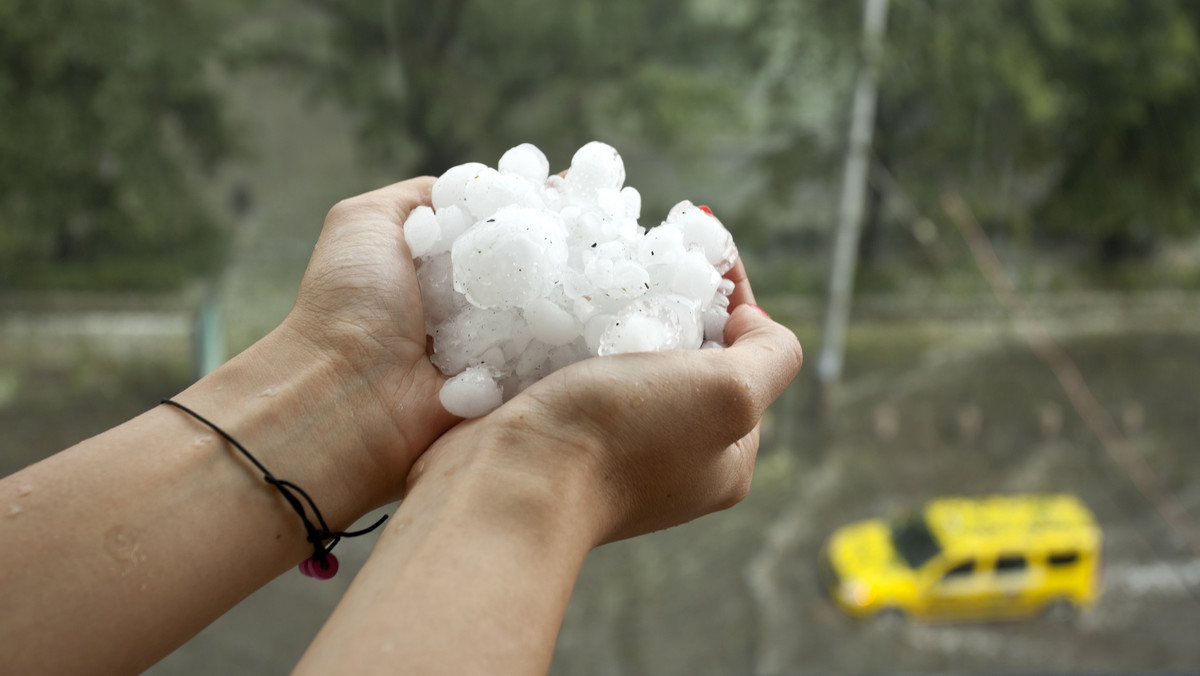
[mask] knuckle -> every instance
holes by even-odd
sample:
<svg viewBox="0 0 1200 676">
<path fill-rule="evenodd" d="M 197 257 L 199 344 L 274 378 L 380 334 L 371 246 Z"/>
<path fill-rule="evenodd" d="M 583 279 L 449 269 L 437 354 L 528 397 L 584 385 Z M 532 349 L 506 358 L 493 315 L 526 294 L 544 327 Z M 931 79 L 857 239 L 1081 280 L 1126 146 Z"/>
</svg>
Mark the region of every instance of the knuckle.
<svg viewBox="0 0 1200 676">
<path fill-rule="evenodd" d="M 339 201 L 332 206 L 327 213 L 325 220 L 326 224 L 337 222 L 343 220 L 349 216 L 355 209 L 356 198 L 347 198 Z"/>
<path fill-rule="evenodd" d="M 360 218 L 373 207 L 369 197 L 361 195 L 343 199 L 333 205 L 327 213 L 324 225 L 328 226 L 351 222 Z"/>
<path fill-rule="evenodd" d="M 739 438 L 756 425 L 761 414 L 761 410 L 753 383 L 746 377 L 735 374 L 726 374 L 718 378 L 712 390 L 721 419 L 734 430 Z"/>
<path fill-rule="evenodd" d="M 717 506 L 718 510 L 725 510 L 733 507 L 741 502 L 748 496 L 750 489 L 752 476 L 750 472 L 740 472 L 731 478 L 730 484 L 719 501 Z"/>
</svg>

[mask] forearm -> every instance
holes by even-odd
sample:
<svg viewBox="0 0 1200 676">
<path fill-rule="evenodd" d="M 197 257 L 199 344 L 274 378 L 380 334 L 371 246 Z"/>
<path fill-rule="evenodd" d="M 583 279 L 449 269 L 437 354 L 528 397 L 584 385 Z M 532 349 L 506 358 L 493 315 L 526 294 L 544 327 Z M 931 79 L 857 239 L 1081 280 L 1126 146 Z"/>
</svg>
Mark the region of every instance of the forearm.
<svg viewBox="0 0 1200 676">
<path fill-rule="evenodd" d="M 440 455 L 439 469 L 423 476 L 403 502 L 366 564 L 297 669 L 296 673 L 415 674 L 535 674 L 547 671 L 558 632 L 578 572 L 595 539 L 591 522 L 579 509 L 585 501 L 573 480 L 548 481 L 549 476 L 512 475 L 497 458 L 524 450 L 472 434 L 479 428 L 465 425 L 452 431 L 429 452 Z"/>
<path fill-rule="evenodd" d="M 159 406 L 133 420 L 0 481 L 0 501 L 7 516 L 0 525 L 5 544 L 0 550 L 1 645 L 6 669 L 18 673 L 129 673 L 143 670 L 263 584 L 312 553 L 299 518 L 257 471 L 215 433 L 177 409 Z M 337 368 L 276 333 L 176 397 L 229 431 L 280 478 L 291 480 L 311 493 L 333 529 L 340 530 L 384 499 L 380 487 L 358 483 L 342 459 L 361 453 L 362 433 L 351 420 L 356 406 L 353 384 L 338 381 Z"/>
</svg>

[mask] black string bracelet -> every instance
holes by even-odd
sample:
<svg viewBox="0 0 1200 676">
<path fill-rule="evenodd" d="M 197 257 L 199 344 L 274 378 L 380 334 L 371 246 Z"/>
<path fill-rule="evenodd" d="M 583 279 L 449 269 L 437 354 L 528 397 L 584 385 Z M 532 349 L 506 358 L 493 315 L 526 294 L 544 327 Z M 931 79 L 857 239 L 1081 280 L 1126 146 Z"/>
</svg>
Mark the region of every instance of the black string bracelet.
<svg viewBox="0 0 1200 676">
<path fill-rule="evenodd" d="M 338 561 L 331 551 L 343 537 L 357 537 L 375 530 L 388 518 L 386 514 L 369 527 L 355 531 L 331 531 L 313 500 L 303 489 L 291 482 L 277 478 L 241 444 L 218 426 L 190 408 L 169 399 L 164 399 L 160 402 L 181 410 L 213 430 L 232 445 L 261 472 L 266 483 L 276 487 L 304 524 L 308 541 L 314 548 L 313 556 L 299 564 L 300 571 L 307 576 L 322 579 L 332 578 L 338 570 Z M 305 503 L 310 508 L 320 527 L 309 518 Z M 327 545 L 323 544 L 328 540 L 333 540 Z"/>
</svg>

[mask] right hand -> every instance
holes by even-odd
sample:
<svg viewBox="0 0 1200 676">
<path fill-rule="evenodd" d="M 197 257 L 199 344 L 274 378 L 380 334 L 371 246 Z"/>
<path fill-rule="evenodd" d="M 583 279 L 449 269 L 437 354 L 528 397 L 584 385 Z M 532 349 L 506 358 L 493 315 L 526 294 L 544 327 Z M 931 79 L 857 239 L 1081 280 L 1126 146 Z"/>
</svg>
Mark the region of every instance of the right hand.
<svg viewBox="0 0 1200 676">
<path fill-rule="evenodd" d="M 552 373 L 486 417 L 464 423 L 447 432 L 417 463 L 409 479 L 409 490 L 419 486 L 423 477 L 436 471 L 443 476 L 469 465 L 484 470 L 496 491 L 527 491 L 547 496 L 545 508 L 575 515 L 574 528 L 585 528 L 593 546 L 672 526 L 736 504 L 749 490 L 763 413 L 794 378 L 802 364 L 802 350 L 794 334 L 756 307 L 740 263 L 727 275 L 736 282 L 724 349 L 684 350 L 616 355 L 582 361 Z"/>
</svg>

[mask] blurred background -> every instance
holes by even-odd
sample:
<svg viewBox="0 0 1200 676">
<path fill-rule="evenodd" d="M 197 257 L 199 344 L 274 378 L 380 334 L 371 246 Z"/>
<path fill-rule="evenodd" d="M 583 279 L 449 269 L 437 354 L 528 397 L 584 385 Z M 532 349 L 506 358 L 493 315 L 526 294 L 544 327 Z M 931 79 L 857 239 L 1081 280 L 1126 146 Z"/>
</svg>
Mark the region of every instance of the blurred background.
<svg viewBox="0 0 1200 676">
<path fill-rule="evenodd" d="M 762 305 L 799 334 L 808 358 L 804 373 L 769 413 L 754 486 L 747 501 L 725 514 L 593 552 L 577 586 L 556 649 L 553 675 L 1182 672 L 1200 668 L 1200 464 L 1197 459 L 1200 332 L 1200 3 L 1183 0 L 506 0 L 172 0 L 0 0 L 0 470 L 5 475 L 151 407 L 272 329 L 286 314 L 328 208 L 341 198 L 469 161 L 494 164 L 507 147 L 532 141 L 563 169 L 576 148 L 595 138 L 616 146 L 644 199 L 643 224 L 653 225 L 681 198 L 709 205 L 734 233 Z M 1069 619 L 944 624 L 851 621 L 821 592 L 817 553 L 834 529 L 858 519 L 892 514 L 947 494 L 1073 492 L 1092 509 L 1104 533 L 1102 594 L 1095 606 Z M 287 673 L 352 577 L 321 584 L 289 572 L 148 672 L 157 675 Z M 352 539 L 339 548 L 345 567 L 361 566 L 370 544 Z"/>
</svg>

